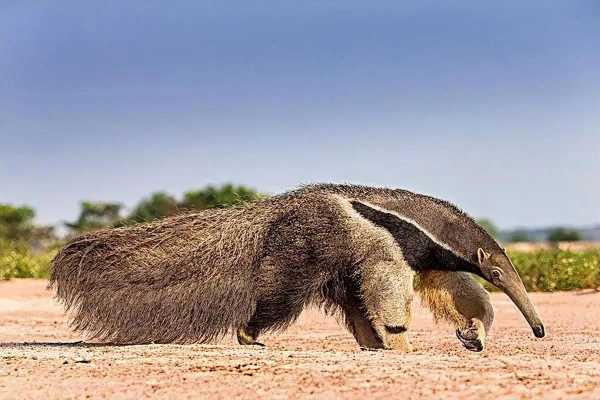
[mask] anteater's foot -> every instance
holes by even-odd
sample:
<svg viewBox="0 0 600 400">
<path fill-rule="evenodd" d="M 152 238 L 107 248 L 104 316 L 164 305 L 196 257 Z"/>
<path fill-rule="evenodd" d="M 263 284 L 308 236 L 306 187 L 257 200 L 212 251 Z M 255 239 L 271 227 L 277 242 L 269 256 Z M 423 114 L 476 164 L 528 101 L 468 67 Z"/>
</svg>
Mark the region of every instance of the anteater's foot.
<svg viewBox="0 0 600 400">
<path fill-rule="evenodd" d="M 484 344 L 486 335 L 482 322 L 476 319 L 472 319 L 470 325 L 466 328 L 462 330 L 457 328 L 456 333 L 456 337 L 460 340 L 464 347 L 471 351 L 477 352 L 481 352 L 484 348 Z"/>
<path fill-rule="evenodd" d="M 464 347 L 471 351 L 477 352 L 481 352 L 483 349 L 483 345 L 481 341 L 477 338 L 473 338 L 471 339 L 467 338 L 468 334 L 464 335 L 464 337 L 460 330 L 456 330 L 456 334 L 458 338 L 462 343 Z"/>
<path fill-rule="evenodd" d="M 266 346 L 264 344 L 256 341 L 258 335 L 252 332 L 245 328 L 239 328 L 237 332 L 237 339 L 239 344 L 242 345 L 254 345 L 262 347 Z"/>
</svg>

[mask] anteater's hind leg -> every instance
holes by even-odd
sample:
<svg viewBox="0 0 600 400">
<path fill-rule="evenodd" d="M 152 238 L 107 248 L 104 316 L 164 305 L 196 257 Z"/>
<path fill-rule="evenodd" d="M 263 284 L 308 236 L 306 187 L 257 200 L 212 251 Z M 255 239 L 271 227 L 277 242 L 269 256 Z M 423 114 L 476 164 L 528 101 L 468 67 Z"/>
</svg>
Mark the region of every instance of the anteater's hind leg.
<svg viewBox="0 0 600 400">
<path fill-rule="evenodd" d="M 239 344 L 244 345 L 253 345 L 264 346 L 264 344 L 257 341 L 258 336 L 260 332 L 254 328 L 250 326 L 246 326 L 244 327 L 238 328 L 237 333 L 237 339 Z"/>
<path fill-rule="evenodd" d="M 256 307 L 255 313 L 245 326 L 238 328 L 237 333 L 238 343 L 242 345 L 255 345 L 264 346 L 264 344 L 257 341 L 258 337 L 262 332 L 284 328 L 298 317 L 303 308 L 303 303 L 298 304 L 292 300 L 293 296 L 280 295 L 259 301 Z"/>
<path fill-rule="evenodd" d="M 489 295 L 478 282 L 473 279 L 470 274 L 464 272 L 448 271 L 424 271 L 420 277 L 419 284 L 417 288 L 423 300 L 432 311 L 436 319 L 443 319 L 455 325 L 457 337 L 467 349 L 474 351 L 482 351 L 488 334 L 493 322 L 494 315 L 493 308 L 490 302 Z"/>
</svg>

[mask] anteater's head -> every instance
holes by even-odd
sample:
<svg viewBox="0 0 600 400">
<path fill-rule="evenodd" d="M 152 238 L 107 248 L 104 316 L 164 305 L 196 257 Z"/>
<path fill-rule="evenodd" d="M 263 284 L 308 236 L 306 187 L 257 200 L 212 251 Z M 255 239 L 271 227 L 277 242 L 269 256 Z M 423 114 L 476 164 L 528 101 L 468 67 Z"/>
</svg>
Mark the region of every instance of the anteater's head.
<svg viewBox="0 0 600 400">
<path fill-rule="evenodd" d="M 434 198 L 405 191 L 395 191 L 394 196 L 378 201 L 378 205 L 362 201 L 353 201 L 352 205 L 359 213 L 376 224 L 388 230 L 402 248 L 404 257 L 414 270 L 441 269 L 471 272 L 480 276 L 506 293 L 520 310 L 531 327 L 536 337 L 543 337 L 545 333 L 543 324 L 528 296 L 522 281 L 504 249 L 481 227 L 471 218 L 451 204 Z"/>
<path fill-rule="evenodd" d="M 462 269 L 475 273 L 501 290 L 511 299 L 521 312 L 531 327 L 535 336 L 539 338 L 546 336 L 544 326 L 533 305 L 528 295 L 521 279 L 505 250 L 488 232 L 476 223 L 473 219 L 450 204 L 442 202 L 446 207 L 439 220 L 443 227 L 439 232 L 440 240 L 448 242 L 448 249 L 460 258 L 467 261 Z"/>
<path fill-rule="evenodd" d="M 528 296 L 522 281 L 507 254 L 498 246 L 487 250 L 480 247 L 477 250 L 477 265 L 479 272 L 478 274 L 507 294 L 523 314 L 531 327 L 535 336 L 540 338 L 545 336 L 545 330 L 542 322 Z"/>
</svg>

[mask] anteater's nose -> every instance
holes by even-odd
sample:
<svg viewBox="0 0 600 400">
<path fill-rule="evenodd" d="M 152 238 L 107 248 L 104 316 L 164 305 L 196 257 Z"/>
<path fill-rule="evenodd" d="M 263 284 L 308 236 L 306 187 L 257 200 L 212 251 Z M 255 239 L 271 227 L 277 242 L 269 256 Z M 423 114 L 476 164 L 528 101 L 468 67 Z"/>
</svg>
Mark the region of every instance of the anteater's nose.
<svg viewBox="0 0 600 400">
<path fill-rule="evenodd" d="M 534 334 L 537 338 L 541 338 L 545 336 L 545 331 L 544 326 L 540 324 L 541 325 L 534 326 L 532 329 Z"/>
</svg>

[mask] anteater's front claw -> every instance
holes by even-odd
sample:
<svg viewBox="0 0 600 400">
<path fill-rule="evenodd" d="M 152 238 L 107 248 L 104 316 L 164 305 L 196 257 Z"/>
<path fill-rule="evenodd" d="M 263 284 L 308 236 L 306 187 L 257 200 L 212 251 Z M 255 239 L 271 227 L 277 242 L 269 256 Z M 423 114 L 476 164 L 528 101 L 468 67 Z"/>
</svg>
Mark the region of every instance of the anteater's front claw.
<svg viewBox="0 0 600 400">
<path fill-rule="evenodd" d="M 456 330 L 456 337 L 460 340 L 464 347 L 471 351 L 477 352 L 481 352 L 484 348 L 483 344 L 480 339 L 476 336 L 471 338 L 472 334 L 468 329 L 464 335 L 460 330 Z"/>
</svg>

